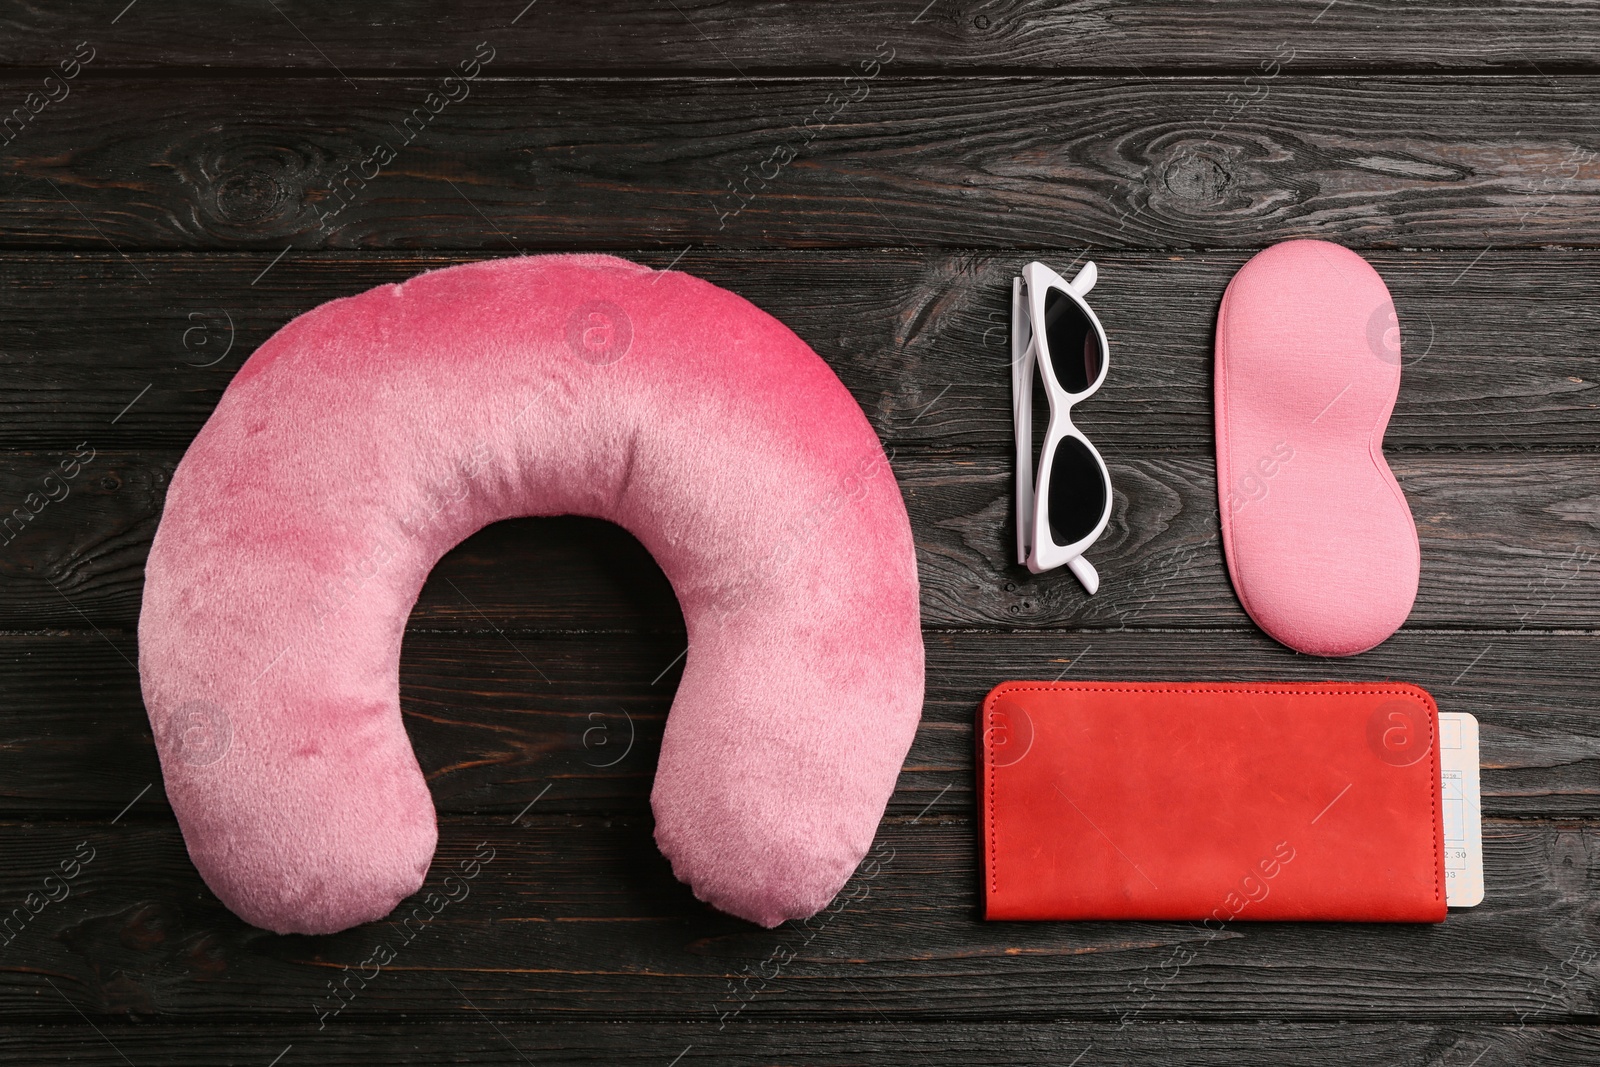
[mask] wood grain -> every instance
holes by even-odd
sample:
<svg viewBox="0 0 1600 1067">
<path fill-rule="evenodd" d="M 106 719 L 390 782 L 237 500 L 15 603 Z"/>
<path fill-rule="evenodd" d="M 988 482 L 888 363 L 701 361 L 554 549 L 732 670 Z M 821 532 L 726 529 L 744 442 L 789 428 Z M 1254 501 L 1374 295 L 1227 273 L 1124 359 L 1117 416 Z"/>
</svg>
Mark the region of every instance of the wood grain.
<svg viewBox="0 0 1600 1067">
<path fill-rule="evenodd" d="M 1053 1021 L 900 1021 L 881 1016 L 864 1022 L 775 1019 L 718 1030 L 714 1021 L 577 1023 L 528 1018 L 525 1013 L 502 1013 L 490 1023 L 444 986 L 441 1001 L 456 1004 L 463 1018 L 385 1024 L 359 1019 L 318 1031 L 314 1023 L 228 1022 L 224 1050 L 214 1028 L 142 1020 L 120 1026 L 113 1018 L 100 1022 L 114 1046 L 72 1025 L 0 1025 L 0 1057 L 42 1065 L 125 1067 L 128 1061 L 186 1067 L 268 1064 L 292 1044 L 284 1065 L 310 1060 L 328 1067 L 367 1067 L 371 1064 L 432 1066 L 439 1065 L 616 1064 L 662 1067 L 680 1054 L 684 1065 L 709 1061 L 816 1067 L 907 1062 L 934 1067 L 1063 1067 L 1082 1054 L 1081 1067 L 1179 1062 L 1189 1067 L 1233 1067 L 1242 1059 L 1339 1067 L 1455 1065 L 1480 1057 L 1478 1067 L 1566 1067 L 1600 1058 L 1600 1041 L 1593 1027 L 1535 1022 L 1494 1026 L 1475 1021 L 1204 1024 L 1193 1020 L 1137 1022 L 1130 1025 Z"/>
<path fill-rule="evenodd" d="M 920 727 L 889 809 L 901 815 L 972 811 L 974 717 L 989 688 L 1011 679 L 1298 681 L 1396 679 L 1423 685 L 1447 711 L 1473 713 L 1481 723 L 1484 811 L 1494 817 L 1600 817 L 1600 701 L 1592 682 L 1600 635 L 1403 632 L 1362 657 L 1339 663 L 1295 655 L 1252 630 L 1204 632 L 936 633 L 927 635 L 927 695 Z M 401 699 L 407 728 L 439 810 L 451 814 L 514 816 L 548 784 L 540 811 L 594 814 L 643 810 L 653 779 L 665 720 L 681 673 L 682 634 L 501 634 L 411 631 L 402 646 Z M 129 817 L 160 817 L 168 811 L 135 670 L 132 634 L 79 634 L 0 637 L 0 705 L 8 709 L 0 739 L 0 816 L 109 818 L 137 798 Z"/>
<path fill-rule="evenodd" d="M 784 3 L 777 0 L 556 0 L 316 7 L 300 0 L 68 7 L 0 2 L 0 302 L 0 515 L 38 511 L 0 553 L 0 920 L 0 1062 L 139 1064 L 551 1063 L 1218 1064 L 1246 1061 L 1451 1067 L 1600 1062 L 1600 839 L 1600 706 L 1593 683 L 1597 647 L 1600 274 L 1600 24 L 1595 3 L 1560 0 L 1229 0 Z M 410 617 L 401 666 L 404 720 L 442 816 L 441 873 L 487 840 L 497 858 L 348 1008 L 318 1024 L 330 986 L 401 931 L 392 920 L 325 938 L 276 937 L 245 926 L 209 895 L 189 861 L 164 796 L 134 666 L 143 565 L 172 470 L 245 357 L 285 322 L 322 302 L 452 263 L 522 252 L 601 250 L 688 271 L 743 294 L 790 326 L 834 367 L 893 454 L 917 538 L 928 656 L 925 715 L 878 837 L 894 858 L 816 929 L 762 931 L 699 905 L 654 848 L 648 794 L 685 637 L 673 592 L 637 541 L 608 523 L 571 518 L 496 524 L 445 557 Z M 1000 679 L 1408 679 L 1482 722 L 1489 901 L 1436 927 L 1240 924 L 1212 943 L 1190 923 L 984 924 L 977 920 L 971 753 L 974 709 Z M 1215 310 L 1226 282 L 1256 248 L 1304 235 L 1359 248 L 1391 285 L 1406 339 L 1405 381 L 1386 443 L 1423 534 L 1423 586 L 1409 627 L 1362 657 L 1332 662 L 1293 655 L 1253 628 L 1232 597 L 1217 544 L 1209 369 Z M 1096 597 L 1009 564 L 1010 427 L 1005 335 L 1009 278 L 1031 258 L 1063 267 L 1083 256 L 1101 265 L 1093 300 L 1113 338 L 1111 380 L 1074 414 L 1110 459 L 1119 494 Z M 81 841 L 97 850 L 69 895 L 16 930 L 16 912 Z M 64 98 L 29 112 L 28 96 L 82 41 L 95 52 Z M 494 49 L 468 98 L 428 111 L 451 66 Z M 381 140 L 398 151 L 373 177 L 354 178 Z M 1161 966 L 1179 946 L 1201 954 L 1168 983 Z M 73 449 L 94 454 L 62 489 L 60 461 Z"/>
<path fill-rule="evenodd" d="M 198 11 L 144 4 L 112 22 L 116 11 L 49 10 L 16 3 L 0 14 L 0 66 L 50 67 L 63 49 L 85 37 L 102 45 L 95 68 L 271 69 L 285 73 L 433 70 L 491 39 L 509 70 L 546 73 L 771 73 L 847 68 L 881 39 L 894 43 L 897 65 L 909 70 L 966 74 L 1138 67 L 1146 72 L 1227 68 L 1252 70 L 1283 41 L 1296 70 L 1480 70 L 1550 73 L 1600 67 L 1600 35 L 1581 7 L 1523 1 L 1383 5 L 1380 19 L 1369 5 L 1306 0 L 1239 0 L 1201 5 L 1174 0 L 1139 4 L 1052 4 L 1037 0 L 996 0 L 975 4 L 874 1 L 840 5 L 760 0 L 731 5 L 702 0 L 682 0 L 673 6 L 623 0 L 599 7 L 576 0 L 540 0 L 539 4 L 462 2 L 448 6 L 408 0 L 361 12 L 286 1 L 272 7 L 227 0 Z"/>
<path fill-rule="evenodd" d="M 324 302 L 485 254 L 291 253 L 273 265 L 276 252 L 244 255 L 138 254 L 126 261 L 107 253 L 0 252 L 0 448 L 69 449 L 88 439 L 101 449 L 186 448 L 249 353 L 294 317 Z M 670 265 L 741 293 L 790 327 L 832 365 L 889 448 L 949 451 L 1008 448 L 1011 438 L 1008 334 L 1010 277 L 1035 257 L 1066 269 L 1084 250 L 935 254 L 882 251 L 684 251 L 627 253 L 658 268 Z M 1404 385 L 1386 437 L 1389 449 L 1600 449 L 1600 368 L 1586 338 L 1600 336 L 1600 251 L 1368 252 L 1394 295 L 1403 334 Z M 1112 341 L 1112 370 L 1101 390 L 1073 414 L 1104 449 L 1122 451 L 1212 447 L 1211 370 L 1215 316 L 1223 291 L 1250 252 L 1173 255 L 1093 250 L 1101 275 L 1092 299 Z"/>
<path fill-rule="evenodd" d="M 446 103 L 439 77 L 345 80 L 100 78 L 35 116 L 8 147 L 0 236 L 6 248 L 120 249 L 446 248 L 490 251 L 715 247 L 892 247 L 1001 249 L 1018 247 L 1255 248 L 1287 238 L 1318 236 L 1361 247 L 1534 248 L 1554 243 L 1593 247 L 1600 210 L 1600 151 L 1592 121 L 1595 78 L 1286 78 L 1246 85 L 1244 78 L 993 78 L 951 83 L 889 74 L 842 89 L 838 79 L 587 80 L 481 77 Z"/>
<path fill-rule="evenodd" d="M 892 816 L 878 831 L 879 865 L 858 872 L 834 912 L 807 929 L 791 924 L 770 932 L 710 910 L 677 881 L 653 846 L 651 821 L 642 804 L 635 812 L 598 816 L 526 814 L 521 821 L 450 818 L 441 823 L 441 844 L 425 894 L 471 855 L 486 857 L 476 878 L 450 886 L 454 897 L 406 944 L 403 920 L 424 898 L 413 898 L 403 916 L 327 937 L 275 937 L 249 927 L 223 909 L 199 882 L 172 823 L 5 825 L 8 862 L 0 872 L 0 901 L 20 903 L 84 841 L 93 852 L 63 901 L 44 906 L 17 934 L 7 953 L 29 965 L 0 974 L 0 1015 L 14 1021 L 69 1023 L 77 1014 L 226 1022 L 240 1011 L 306 1024 L 335 1004 L 327 990 L 385 943 L 397 954 L 328 1024 L 461 1015 L 445 979 L 490 1016 L 667 1021 L 760 1026 L 791 1018 L 986 1022 L 996 1018 L 1155 1022 L 1190 1018 L 1433 1022 L 1470 1013 L 1475 1023 L 1513 1024 L 1535 1009 L 1546 1025 L 1581 1020 L 1594 1012 L 1593 961 L 1580 962 L 1557 997 L 1538 1002 L 1542 982 L 1580 949 L 1600 950 L 1600 823 L 1487 820 L 1484 830 L 1488 899 L 1439 925 L 1235 924 L 1203 948 L 1208 932 L 1192 923 L 984 923 L 977 919 L 974 825 L 963 815 Z M 1199 954 L 1165 984 L 1157 971 L 1179 945 Z M 40 975 L 49 975 L 72 1005 L 49 993 Z M 792 961 L 762 965 L 787 949 Z"/>
<path fill-rule="evenodd" d="M 1012 461 L 1002 453 L 983 456 L 896 455 L 893 462 L 917 542 L 924 626 L 932 628 L 1210 629 L 1250 627 L 1231 589 L 1221 548 L 1214 463 L 1209 455 L 1177 452 L 1123 453 L 1106 450 L 1116 494 L 1111 524 L 1091 555 L 1103 574 L 1102 592 L 1091 598 L 1059 574 L 1031 575 L 1014 560 Z M 1500 632 L 1600 626 L 1598 459 L 1591 453 L 1511 452 L 1400 453 L 1390 458 L 1417 521 L 1423 558 L 1421 587 L 1408 627 Z M 131 630 L 137 621 L 143 568 L 176 454 L 149 452 L 97 452 L 58 503 L 40 497 L 48 478 L 71 453 L 11 453 L 0 458 L 0 500 L 10 504 L 14 538 L 0 549 L 0 628 L 113 626 Z M 512 630 L 671 628 L 681 627 L 671 595 L 653 564 L 631 537 L 571 518 L 512 521 L 491 527 L 447 554 L 420 596 L 413 625 L 474 630 L 490 625 Z"/>
<path fill-rule="evenodd" d="M 1033 576 L 1015 562 L 1011 462 L 908 460 L 895 466 L 917 536 L 925 627 L 1069 627 L 1089 630 L 1163 626 L 1186 629 L 1250 625 L 1232 591 L 1221 546 L 1212 457 L 1111 455 L 1107 459 L 1116 493 L 1111 524 L 1090 554 L 1102 573 L 1101 591 L 1092 598 L 1055 575 Z M 1587 625 L 1600 582 L 1593 505 L 1597 461 L 1592 457 L 1517 453 L 1395 454 L 1390 462 L 1411 506 L 1422 545 L 1422 578 L 1408 626 L 1500 632 Z"/>
</svg>

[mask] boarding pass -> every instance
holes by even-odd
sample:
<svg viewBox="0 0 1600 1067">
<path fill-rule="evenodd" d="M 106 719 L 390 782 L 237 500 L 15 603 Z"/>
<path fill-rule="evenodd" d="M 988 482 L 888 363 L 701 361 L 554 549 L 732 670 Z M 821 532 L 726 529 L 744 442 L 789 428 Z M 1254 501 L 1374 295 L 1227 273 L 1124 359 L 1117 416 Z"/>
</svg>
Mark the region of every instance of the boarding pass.
<svg viewBox="0 0 1600 1067">
<path fill-rule="evenodd" d="M 1472 714 L 1439 712 L 1441 785 L 1447 905 L 1453 907 L 1473 907 L 1484 899 L 1484 871 L 1481 824 L 1481 800 L 1479 762 L 1479 726 Z"/>
</svg>

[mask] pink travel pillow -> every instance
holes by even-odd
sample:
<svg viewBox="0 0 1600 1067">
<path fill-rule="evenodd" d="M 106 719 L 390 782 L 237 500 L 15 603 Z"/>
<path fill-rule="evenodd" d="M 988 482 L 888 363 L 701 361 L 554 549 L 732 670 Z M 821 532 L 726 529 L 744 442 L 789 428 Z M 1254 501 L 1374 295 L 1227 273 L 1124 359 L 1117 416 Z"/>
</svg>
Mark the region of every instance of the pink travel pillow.
<svg viewBox="0 0 1600 1067">
<path fill-rule="evenodd" d="M 696 278 L 601 256 L 552 256 L 477 263 L 439 271 L 320 306 L 288 323 L 244 364 L 175 472 L 149 559 L 139 631 L 141 681 L 167 788 L 193 861 L 218 898 L 245 920 L 273 931 L 324 934 L 383 917 L 424 883 L 437 840 L 435 810 L 399 713 L 398 664 L 406 618 L 434 562 L 472 532 L 505 517 L 573 514 L 606 518 L 630 530 L 654 556 L 678 595 L 689 634 L 685 666 L 665 732 L 652 797 L 659 848 L 700 899 L 765 926 L 819 912 L 845 883 L 870 845 L 917 725 L 923 697 L 923 652 L 913 543 L 900 490 L 864 414 L 827 365 L 785 326 L 741 298 Z"/>
<path fill-rule="evenodd" d="M 1223 298 L 1217 329 L 1215 387 L 1217 464 L 1223 540 L 1232 583 L 1246 611 L 1270 636 L 1297 651 L 1324 656 L 1354 655 L 1381 643 L 1406 620 L 1417 593 L 1420 563 L 1417 533 L 1407 501 L 1384 459 L 1381 442 L 1400 387 L 1400 335 L 1392 298 L 1379 274 L 1355 252 L 1323 241 L 1297 240 L 1275 245 L 1252 258 L 1233 278 Z"/>
</svg>

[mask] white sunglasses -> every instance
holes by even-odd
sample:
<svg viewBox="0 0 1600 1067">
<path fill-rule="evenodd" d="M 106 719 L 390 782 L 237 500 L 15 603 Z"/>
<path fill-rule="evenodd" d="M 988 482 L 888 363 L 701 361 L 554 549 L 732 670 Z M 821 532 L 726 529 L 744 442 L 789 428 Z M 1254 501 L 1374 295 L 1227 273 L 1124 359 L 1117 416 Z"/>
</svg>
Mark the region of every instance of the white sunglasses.
<svg viewBox="0 0 1600 1067">
<path fill-rule="evenodd" d="M 1097 391 L 1107 375 L 1109 347 L 1102 325 L 1083 298 L 1097 282 L 1097 268 L 1091 260 L 1070 283 L 1042 263 L 1030 262 L 1013 282 L 1012 365 L 1015 440 L 1017 452 L 1016 504 L 1018 561 L 1037 574 L 1066 565 L 1092 596 L 1098 589 L 1099 574 L 1082 554 L 1106 529 L 1111 514 L 1112 490 L 1108 469 L 1098 451 L 1072 423 L 1069 409 Z M 1050 416 L 1034 479 L 1032 407 L 1036 366 L 1048 397 Z"/>
</svg>

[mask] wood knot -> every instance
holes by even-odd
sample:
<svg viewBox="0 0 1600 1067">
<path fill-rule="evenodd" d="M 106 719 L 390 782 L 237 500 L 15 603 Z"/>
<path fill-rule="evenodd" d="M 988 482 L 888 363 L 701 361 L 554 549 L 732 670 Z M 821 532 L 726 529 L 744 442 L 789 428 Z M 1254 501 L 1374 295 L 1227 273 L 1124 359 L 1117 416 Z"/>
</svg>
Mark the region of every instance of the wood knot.
<svg viewBox="0 0 1600 1067">
<path fill-rule="evenodd" d="M 1215 204 L 1223 201 L 1228 187 L 1232 182 L 1232 177 L 1219 161 L 1195 151 L 1186 151 L 1179 154 L 1167 164 L 1164 173 L 1164 185 L 1177 197 L 1194 202 Z"/>
<path fill-rule="evenodd" d="M 228 175 L 216 185 L 215 201 L 218 214 L 228 221 L 237 224 L 254 222 L 269 216 L 282 204 L 286 197 L 282 186 L 275 176 L 263 170 L 257 169 L 246 172 Z"/>
<path fill-rule="evenodd" d="M 236 240 L 269 237 L 274 239 L 307 230 L 316 218 L 311 202 L 327 165 L 328 155 L 309 145 L 295 146 L 249 140 L 205 145 L 202 150 L 178 163 L 181 177 L 198 190 L 203 210 L 197 220 L 215 240 Z"/>
</svg>

